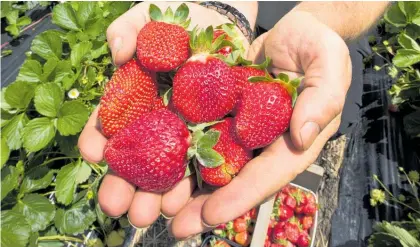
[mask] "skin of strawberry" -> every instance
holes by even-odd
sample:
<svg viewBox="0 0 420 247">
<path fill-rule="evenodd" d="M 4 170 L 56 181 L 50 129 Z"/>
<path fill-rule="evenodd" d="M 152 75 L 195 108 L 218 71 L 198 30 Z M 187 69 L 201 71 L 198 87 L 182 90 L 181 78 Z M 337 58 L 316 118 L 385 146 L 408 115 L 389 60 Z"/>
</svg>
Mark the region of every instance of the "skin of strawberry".
<svg viewBox="0 0 420 247">
<path fill-rule="evenodd" d="M 254 76 L 263 76 L 265 75 L 265 71 L 263 70 L 251 67 L 243 66 L 232 66 L 232 71 L 236 80 L 236 91 L 238 103 L 241 100 L 242 94 L 247 85 L 252 84 L 248 80 L 249 77 Z"/>
<path fill-rule="evenodd" d="M 211 122 L 222 118 L 232 110 L 236 102 L 235 91 L 235 80 L 231 69 L 226 63 L 219 59 L 209 55 L 203 54 L 197 54 L 190 58 L 177 72 L 174 77 L 173 84 L 173 93 L 172 98 L 174 107 L 188 122 L 197 123 Z"/>
<path fill-rule="evenodd" d="M 292 209 L 294 209 L 296 206 L 296 201 L 292 196 L 288 195 L 288 197 L 287 195 L 283 202 L 284 204 Z"/>
<path fill-rule="evenodd" d="M 213 168 L 205 167 L 200 164 L 199 168 L 202 179 L 208 184 L 214 186 L 223 186 L 229 183 L 232 179 L 242 168 L 248 161 L 252 159 L 252 152 L 242 147 L 238 142 L 234 133 L 233 124 L 233 118 L 226 118 L 223 122 L 216 124 L 210 128 L 220 132 L 219 142 L 212 148 L 224 157 L 225 163 L 217 167 Z"/>
<path fill-rule="evenodd" d="M 285 231 L 285 235 L 286 235 L 288 240 L 294 244 L 296 244 L 299 236 L 299 229 L 297 225 L 289 222 L 286 222 L 284 227 Z"/>
<path fill-rule="evenodd" d="M 248 225 L 245 219 L 241 218 L 238 218 L 234 220 L 233 224 L 233 228 L 236 233 L 239 233 L 247 230 L 247 227 Z"/>
<path fill-rule="evenodd" d="M 303 216 L 300 220 L 302 227 L 302 229 L 307 230 L 311 228 L 313 224 L 313 217 L 311 216 Z"/>
<path fill-rule="evenodd" d="M 308 247 L 310 243 L 310 241 L 308 233 L 306 231 L 302 231 L 299 236 L 297 240 L 297 243 L 296 243 L 298 247 Z"/>
<path fill-rule="evenodd" d="M 189 36 L 188 32 L 182 27 L 178 25 L 157 21 L 153 21 L 146 24 L 140 31 L 137 38 L 137 56 L 141 64 L 150 71 L 159 72 L 168 72 L 178 67 L 186 61 L 190 55 Z"/>
<path fill-rule="evenodd" d="M 174 187 L 184 176 L 186 170 L 187 158 L 187 151 L 190 144 L 190 135 L 186 125 L 177 115 L 165 109 L 161 109 L 144 114 L 139 119 L 110 138 L 105 146 L 104 156 L 109 166 L 116 174 L 139 187 L 144 191 L 155 192 L 164 192 Z"/>
<path fill-rule="evenodd" d="M 101 124 L 103 134 L 107 137 L 110 137 L 136 120 L 144 114 L 151 111 L 155 97 L 157 96 L 157 86 L 154 75 L 142 68 L 134 58 L 117 69 L 110 80 L 106 85 L 104 94 L 100 101 L 99 117 Z"/>
<path fill-rule="evenodd" d="M 287 239 L 287 238 L 284 227 L 280 225 L 277 225 L 272 229 L 271 234 L 271 241 L 274 243 L 280 243 Z"/>
<path fill-rule="evenodd" d="M 167 107 L 164 104 L 163 99 L 161 97 L 157 96 L 154 100 L 153 102 L 152 109 L 153 110 L 165 109 Z"/>
<path fill-rule="evenodd" d="M 237 233 L 235 236 L 235 242 L 243 246 L 248 246 L 250 244 L 251 240 L 251 238 L 248 232 L 244 231 L 243 232 Z"/>
<path fill-rule="evenodd" d="M 280 221 L 285 221 L 289 219 L 294 216 L 293 210 L 289 207 L 285 205 L 280 205 L 279 208 L 279 217 Z"/>
<path fill-rule="evenodd" d="M 284 87 L 280 83 L 262 82 L 258 82 L 247 86 L 243 93 L 242 99 L 239 105 L 235 123 L 236 134 L 246 148 L 251 149 L 255 149 L 264 147 L 270 144 L 288 129 L 292 113 L 292 98 Z"/>
</svg>

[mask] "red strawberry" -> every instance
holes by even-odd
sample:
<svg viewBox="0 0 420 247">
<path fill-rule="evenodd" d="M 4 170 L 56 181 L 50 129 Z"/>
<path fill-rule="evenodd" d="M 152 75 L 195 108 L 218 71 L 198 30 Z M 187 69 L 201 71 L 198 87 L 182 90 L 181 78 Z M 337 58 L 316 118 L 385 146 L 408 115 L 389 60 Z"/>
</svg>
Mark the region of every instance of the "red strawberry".
<svg viewBox="0 0 420 247">
<path fill-rule="evenodd" d="M 239 233 L 247 230 L 247 227 L 248 225 L 245 219 L 241 218 L 238 218 L 233 221 L 233 230 L 237 233 Z"/>
<path fill-rule="evenodd" d="M 149 10 L 152 21 L 146 24 L 140 31 L 137 38 L 137 56 L 141 64 L 146 68 L 152 71 L 159 72 L 166 72 L 174 69 L 181 65 L 189 57 L 189 35 L 185 28 L 188 27 L 190 20 L 187 20 L 189 10 L 186 4 L 181 4 L 174 14 L 169 7 L 163 15 L 157 5 L 151 4 Z"/>
<path fill-rule="evenodd" d="M 305 205 L 299 205 L 297 206 L 296 206 L 295 210 L 294 210 L 296 214 L 300 214 L 304 212 L 303 211 Z"/>
<path fill-rule="evenodd" d="M 106 137 L 110 137 L 136 120 L 145 113 L 151 111 L 154 100 L 157 94 L 157 85 L 153 76 L 141 67 L 135 59 L 133 59 L 128 62 L 117 69 L 110 80 L 106 85 L 104 94 L 102 97 L 100 102 L 101 106 L 99 110 L 99 120 L 100 118 L 103 133 Z"/>
<path fill-rule="evenodd" d="M 143 114 L 139 119 L 110 138 L 105 147 L 104 156 L 111 169 L 121 177 L 134 184 L 145 191 L 160 192 L 169 190 L 183 178 L 185 173 L 187 161 L 187 152 L 190 140 L 190 134 L 185 124 L 173 113 L 164 109 Z"/>
<path fill-rule="evenodd" d="M 306 199 L 307 203 L 316 204 L 316 200 L 314 195 L 311 193 L 306 193 Z"/>
<path fill-rule="evenodd" d="M 213 35 L 213 42 L 219 37 L 222 35 L 226 35 L 225 36 L 224 40 L 230 41 L 231 39 L 226 33 L 223 29 L 215 29 Z M 222 46 L 218 51 L 217 49 L 216 53 L 226 56 L 230 54 L 232 51 L 232 47 L 230 46 Z"/>
<path fill-rule="evenodd" d="M 311 228 L 313 224 L 313 217 L 311 216 L 304 216 L 300 218 L 300 222 L 302 226 L 302 229 L 307 230 Z"/>
<path fill-rule="evenodd" d="M 164 104 L 163 100 L 162 98 L 158 96 L 158 97 L 155 98 L 153 102 L 152 109 L 153 110 L 165 109 L 167 107 Z"/>
<path fill-rule="evenodd" d="M 289 195 L 285 197 L 283 201 L 283 204 L 287 206 L 293 210 L 296 206 L 296 202 L 295 198 Z"/>
<path fill-rule="evenodd" d="M 297 203 L 297 205 L 302 206 L 307 204 L 307 196 L 304 191 L 303 191 L 299 189 L 295 189 L 297 190 L 292 190 L 290 193 L 295 199 Z"/>
<path fill-rule="evenodd" d="M 313 203 L 308 203 L 303 207 L 303 211 L 302 212 L 306 215 L 315 215 L 315 214 L 317 210 L 317 205 Z"/>
<path fill-rule="evenodd" d="M 302 231 L 299 236 L 296 243 L 298 247 L 308 247 L 310 243 L 310 239 L 306 231 Z"/>
<path fill-rule="evenodd" d="M 278 212 L 280 221 L 285 221 L 289 219 L 294 216 L 293 210 L 289 207 L 285 205 L 280 205 L 279 208 Z"/>
<path fill-rule="evenodd" d="M 283 202 L 284 200 L 288 195 L 286 193 L 280 192 L 278 194 L 277 192 L 276 199 L 276 200 L 280 199 L 280 202 Z"/>
<path fill-rule="evenodd" d="M 271 243 L 269 239 L 266 239 L 264 245 L 264 247 L 271 247 Z"/>
<path fill-rule="evenodd" d="M 238 100 L 240 100 L 243 91 L 246 87 L 248 85 L 252 83 L 248 81 L 249 76 L 250 77 L 255 76 L 265 76 L 265 72 L 262 68 L 245 66 L 232 66 L 232 71 L 235 77 L 236 81 L 236 91 Z"/>
<path fill-rule="evenodd" d="M 299 236 L 299 227 L 295 224 L 290 222 L 286 222 L 284 226 L 285 232 L 285 234 L 288 240 L 294 244 L 296 244 Z"/>
<path fill-rule="evenodd" d="M 235 242 L 243 246 L 247 246 L 249 245 L 251 241 L 251 237 L 247 231 L 244 231 L 236 234 L 234 240 L 235 238 Z"/>
<path fill-rule="evenodd" d="M 252 157 L 252 152 L 244 148 L 238 143 L 234 134 L 233 123 L 233 118 L 226 118 L 224 121 L 213 126 L 212 126 L 210 130 L 215 130 L 220 132 L 219 142 L 212 148 L 224 157 L 224 163 L 219 166 L 215 167 L 206 167 L 200 164 L 200 173 L 202 178 L 207 184 L 215 186 L 223 186 L 229 183 L 232 179 L 240 170 Z"/>
<path fill-rule="evenodd" d="M 280 243 L 287 239 L 287 236 L 286 236 L 284 227 L 280 225 L 276 225 L 271 232 L 271 241 L 274 243 Z"/>
<path fill-rule="evenodd" d="M 254 208 L 250 210 L 249 213 L 251 220 L 255 220 L 257 219 L 257 215 L 258 213 L 256 208 Z"/>
<path fill-rule="evenodd" d="M 226 56 L 230 54 L 231 54 L 232 50 L 232 47 L 230 46 L 225 46 L 221 48 L 216 52 L 219 54 Z"/>
<path fill-rule="evenodd" d="M 223 118 L 226 115 L 232 110 L 236 102 L 235 91 L 235 80 L 233 76 L 231 68 L 223 61 L 210 54 L 214 54 L 218 47 L 213 47 L 212 38 L 208 39 L 213 33 L 211 26 L 207 30 L 202 32 L 196 37 L 193 30 L 191 45 L 195 54 L 176 72 L 173 82 L 173 93 L 172 98 L 174 107 L 188 122 L 197 123 L 209 122 Z M 210 33 L 209 37 L 206 33 Z"/>
<path fill-rule="evenodd" d="M 256 77 L 252 79 L 257 81 L 252 84 L 247 86 L 243 92 L 243 96 L 238 108 L 235 126 L 237 135 L 244 146 L 250 149 L 255 149 L 267 146 L 275 140 L 284 132 L 288 129 L 292 113 L 292 96 L 296 98 L 296 85 L 298 82 L 293 81 L 293 83 L 279 79 L 274 79 L 266 77 Z M 288 78 L 282 78 L 285 80 Z"/>
</svg>

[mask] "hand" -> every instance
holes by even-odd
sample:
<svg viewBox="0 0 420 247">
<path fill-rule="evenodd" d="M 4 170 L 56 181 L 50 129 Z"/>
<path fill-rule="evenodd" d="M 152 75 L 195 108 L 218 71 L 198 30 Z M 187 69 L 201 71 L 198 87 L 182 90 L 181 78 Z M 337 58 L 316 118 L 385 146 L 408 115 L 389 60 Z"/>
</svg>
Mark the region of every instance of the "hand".
<svg viewBox="0 0 420 247">
<path fill-rule="evenodd" d="M 187 203 L 195 186 L 195 179 L 191 177 L 184 179 L 170 191 L 162 194 L 151 193 L 142 191 L 114 174 L 110 173 L 105 176 L 99 190 L 98 200 L 101 207 L 105 214 L 112 217 L 118 217 L 127 212 L 131 224 L 137 227 L 145 227 L 153 223 L 161 213 L 167 217 L 172 217 Z M 137 34 L 146 23 L 150 21 L 148 13 L 149 7 L 149 3 L 140 3 L 128 11 L 112 23 L 107 30 L 107 39 L 110 45 L 111 51 L 115 65 L 122 65 L 134 56 L 136 48 L 136 44 Z M 81 153 L 85 160 L 96 163 L 102 161 L 104 148 L 106 144 L 107 140 L 102 134 L 100 128 L 98 118 L 98 107 L 91 116 L 80 136 L 78 145 Z M 187 3 L 190 11 L 190 15 L 192 22 L 190 28 L 197 26 L 204 28 L 210 25 L 217 26 L 221 24 L 230 22 L 227 18 L 214 11 L 192 3 Z M 164 12 L 169 5 L 174 12 L 181 3 L 172 3 L 159 2 L 157 4 Z"/>
<path fill-rule="evenodd" d="M 228 221 L 240 216 L 273 195 L 307 168 L 316 158 L 329 138 L 337 131 L 345 98 L 351 79 L 351 62 L 346 44 L 337 34 L 308 13 L 302 12 L 291 12 L 279 21 L 274 28 L 254 41 L 250 48 L 248 59 L 261 62 L 266 55 L 272 58 L 272 72 L 276 74 L 280 72 L 288 73 L 291 78 L 304 74 L 305 78 L 302 83 L 291 121 L 290 131 L 282 136 L 271 145 L 266 148 L 262 154 L 249 162 L 232 182 L 212 193 L 207 192 L 197 196 L 182 209 L 171 222 L 170 229 L 176 238 L 186 238 L 194 234 L 211 229 L 211 227 Z"/>
</svg>

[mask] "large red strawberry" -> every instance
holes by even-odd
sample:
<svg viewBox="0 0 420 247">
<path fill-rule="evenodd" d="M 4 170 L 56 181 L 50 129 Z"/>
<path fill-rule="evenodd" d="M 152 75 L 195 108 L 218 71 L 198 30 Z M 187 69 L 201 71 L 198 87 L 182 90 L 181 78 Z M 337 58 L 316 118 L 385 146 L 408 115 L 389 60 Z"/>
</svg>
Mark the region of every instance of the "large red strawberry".
<svg viewBox="0 0 420 247">
<path fill-rule="evenodd" d="M 293 211 L 294 210 L 289 207 L 285 205 L 279 205 L 278 214 L 280 221 L 285 221 L 289 219 L 294 215 Z"/>
<path fill-rule="evenodd" d="M 152 21 L 146 24 L 140 31 L 137 38 L 137 56 L 141 64 L 146 68 L 152 71 L 159 72 L 166 72 L 174 69 L 181 65 L 189 57 L 189 35 L 186 29 L 189 25 L 190 20 L 187 20 L 189 12 L 189 10 L 186 4 L 181 4 L 174 14 L 169 7 L 163 15 L 161 11 L 156 5 L 150 3 L 149 13 Z"/>
<path fill-rule="evenodd" d="M 216 167 L 207 167 L 200 163 L 200 173 L 203 180 L 208 184 L 215 186 L 222 186 L 228 184 L 232 179 L 240 170 L 252 157 L 252 152 L 242 147 L 238 142 L 234 133 L 233 124 L 233 118 L 227 118 L 222 122 L 217 124 L 211 127 L 209 131 L 218 131 L 220 135 L 216 145 L 212 148 L 216 151 L 224 158 L 224 162 L 220 165 Z"/>
<path fill-rule="evenodd" d="M 178 116 L 168 110 L 162 109 L 143 114 L 139 119 L 110 138 L 106 145 L 104 155 L 105 159 L 113 171 L 121 177 L 136 185 L 144 191 L 161 192 L 169 190 L 182 179 L 186 171 L 187 157 L 187 152 L 190 142 L 190 135 L 186 126 Z"/>
<path fill-rule="evenodd" d="M 248 80 L 249 77 L 258 76 L 265 76 L 265 72 L 263 69 L 254 67 L 244 66 L 232 66 L 232 71 L 236 80 L 236 89 L 237 99 L 240 100 L 242 96 L 242 94 L 247 85 L 251 83 Z"/>
<path fill-rule="evenodd" d="M 217 51 L 221 43 L 219 39 L 212 43 L 213 35 L 213 29 L 210 27 L 196 36 L 194 30 L 191 36 L 191 45 L 194 55 L 176 72 L 173 82 L 173 93 L 172 97 L 174 108 L 188 121 L 194 123 L 201 123 L 214 121 L 222 118 L 232 110 L 236 102 L 235 91 L 235 80 L 231 68 L 222 60 L 213 54 Z"/>
<path fill-rule="evenodd" d="M 117 69 L 110 80 L 106 85 L 104 94 L 101 99 L 100 103 L 99 118 L 101 122 L 103 134 L 107 137 L 110 137 L 134 121 L 147 112 L 151 111 L 154 100 L 157 96 L 157 87 L 154 76 L 142 68 L 134 58 Z"/>
<path fill-rule="evenodd" d="M 254 77 L 250 79 L 255 82 L 247 86 L 243 92 L 243 96 L 238 108 L 235 125 L 237 136 L 245 147 L 251 149 L 255 149 L 264 147 L 270 144 L 288 129 L 292 113 L 292 106 L 297 94 L 296 88 L 299 83 L 299 80 L 288 81 L 288 77 L 283 74 L 279 78 L 273 79 L 268 75 L 265 77 Z"/>
</svg>

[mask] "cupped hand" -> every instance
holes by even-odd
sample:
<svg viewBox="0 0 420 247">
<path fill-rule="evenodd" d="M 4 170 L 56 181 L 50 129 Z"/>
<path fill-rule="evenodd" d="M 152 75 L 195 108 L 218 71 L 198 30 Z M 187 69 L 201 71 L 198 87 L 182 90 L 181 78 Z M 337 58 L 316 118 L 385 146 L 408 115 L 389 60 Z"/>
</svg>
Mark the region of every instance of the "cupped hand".
<svg viewBox="0 0 420 247">
<path fill-rule="evenodd" d="M 240 216 L 270 197 L 291 181 L 308 167 L 317 157 L 328 140 L 338 129 L 345 98 L 351 79 L 351 62 L 347 46 L 341 37 L 310 14 L 305 12 L 296 12 L 292 11 L 278 22 L 275 27 L 255 40 L 249 49 L 249 59 L 260 62 L 268 55 L 272 60 L 272 72 L 276 74 L 280 72 L 288 73 L 290 77 L 305 76 L 300 87 L 300 94 L 297 99 L 291 121 L 290 130 L 265 149 L 262 154 L 250 161 L 230 184 L 212 193 L 207 192 L 197 196 L 180 211 L 171 222 L 170 227 L 171 232 L 178 238 L 186 238 L 194 234 L 208 230 L 217 225 L 228 221 Z"/>
<path fill-rule="evenodd" d="M 195 187 L 195 183 L 193 177 L 185 178 L 170 191 L 160 194 L 143 191 L 116 175 L 111 173 L 106 175 L 103 180 L 99 190 L 98 200 L 102 209 L 108 216 L 117 217 L 128 212 L 128 217 L 132 225 L 139 227 L 145 227 L 151 224 L 159 217 L 160 213 L 167 217 L 172 217 L 180 211 L 190 198 L 191 194 Z M 149 3 L 144 2 L 135 6 L 113 22 L 109 27 L 107 31 L 107 39 L 110 46 L 114 63 L 118 66 L 123 64 L 131 59 L 135 55 L 137 34 L 146 23 L 151 20 L 148 14 L 149 8 Z M 102 161 L 104 149 L 107 140 L 101 132 L 98 116 L 98 107 L 91 116 L 80 136 L 78 144 L 81 153 L 84 159 L 90 162 L 96 163 Z M 216 26 L 230 22 L 227 18 L 214 11 L 192 3 L 187 3 L 191 19 L 190 29 L 196 26 L 204 28 L 210 25 Z M 170 6 L 174 12 L 181 3 L 171 2 L 172 3 L 161 2 L 155 3 L 163 12 Z"/>
</svg>

